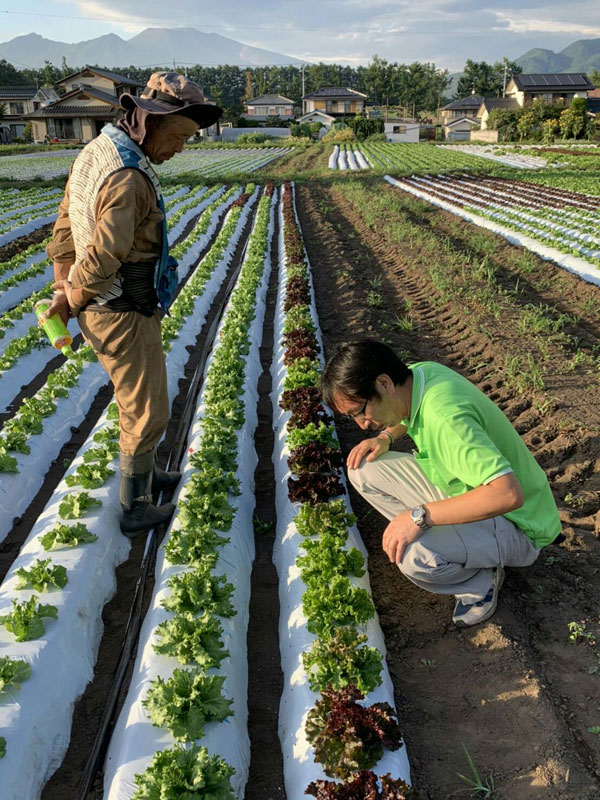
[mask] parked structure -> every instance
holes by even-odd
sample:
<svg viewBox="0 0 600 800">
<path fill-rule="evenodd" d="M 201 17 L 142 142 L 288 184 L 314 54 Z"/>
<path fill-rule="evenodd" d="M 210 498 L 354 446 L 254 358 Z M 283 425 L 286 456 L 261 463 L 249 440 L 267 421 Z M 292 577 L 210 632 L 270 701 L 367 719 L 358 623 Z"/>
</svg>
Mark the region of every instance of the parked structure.
<svg viewBox="0 0 600 800">
<path fill-rule="evenodd" d="M 315 111 L 320 111 L 337 119 L 356 115 L 364 112 L 367 95 L 347 87 L 324 87 L 302 97 L 302 110 L 303 116 Z"/>
<path fill-rule="evenodd" d="M 9 141 L 22 137 L 26 126 L 29 121 L 27 118 L 28 114 L 46 106 L 53 101 L 59 99 L 57 92 L 52 87 L 43 87 L 39 89 L 35 87 L 14 86 L 16 87 L 0 87 L 0 105 L 4 106 L 6 110 L 3 117 L 2 123 L 8 130 L 8 134 L 4 131 L 4 137 Z"/>
<path fill-rule="evenodd" d="M 274 118 L 278 117 L 282 119 L 292 120 L 294 116 L 294 101 L 277 94 L 266 94 L 245 102 L 246 112 L 242 116 L 253 122 L 272 122 Z"/>
<path fill-rule="evenodd" d="M 119 97 L 125 92 L 136 94 L 144 85 L 125 76 L 95 67 L 87 66 L 81 70 L 59 81 L 56 86 L 65 88 L 66 93 L 53 102 L 27 115 L 27 120 L 32 122 L 35 142 L 50 140 L 81 143 L 93 139 L 107 122 L 115 122 L 121 111 Z"/>
<path fill-rule="evenodd" d="M 409 120 L 397 118 L 390 118 L 384 121 L 384 131 L 387 142 L 405 142 L 418 143 L 419 139 L 420 123 L 415 120 Z"/>
</svg>

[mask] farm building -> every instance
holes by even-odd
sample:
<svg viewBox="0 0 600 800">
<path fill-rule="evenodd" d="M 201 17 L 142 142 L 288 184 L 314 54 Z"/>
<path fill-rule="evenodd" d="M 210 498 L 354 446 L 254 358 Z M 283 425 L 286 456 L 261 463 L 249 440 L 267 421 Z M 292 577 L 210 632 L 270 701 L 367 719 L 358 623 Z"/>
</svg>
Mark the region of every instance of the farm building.
<svg viewBox="0 0 600 800">
<path fill-rule="evenodd" d="M 119 98 L 124 92 L 137 93 L 142 84 L 122 75 L 94 67 L 87 67 L 59 81 L 56 86 L 65 88 L 66 93 L 55 101 L 28 114 L 26 120 L 32 122 L 35 142 L 41 142 L 50 139 L 78 142 L 88 141 L 95 137 L 106 123 L 115 121 L 121 109 Z"/>
<path fill-rule="evenodd" d="M 419 137 L 420 124 L 414 120 L 396 119 L 389 119 L 384 122 L 384 133 L 388 142 L 409 142 L 418 143 Z"/>
</svg>

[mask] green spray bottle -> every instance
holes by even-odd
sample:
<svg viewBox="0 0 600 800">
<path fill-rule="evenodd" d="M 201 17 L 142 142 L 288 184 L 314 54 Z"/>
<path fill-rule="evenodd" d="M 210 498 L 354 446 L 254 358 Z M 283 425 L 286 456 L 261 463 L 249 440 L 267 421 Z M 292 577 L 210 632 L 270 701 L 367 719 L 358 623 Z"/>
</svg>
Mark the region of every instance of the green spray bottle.
<svg viewBox="0 0 600 800">
<path fill-rule="evenodd" d="M 59 350 L 68 358 L 74 358 L 75 354 L 71 346 L 74 339 L 58 313 L 49 318 L 45 318 L 45 314 L 51 305 L 51 301 L 47 299 L 42 299 L 35 304 L 34 311 L 44 330 L 52 346 Z"/>
</svg>

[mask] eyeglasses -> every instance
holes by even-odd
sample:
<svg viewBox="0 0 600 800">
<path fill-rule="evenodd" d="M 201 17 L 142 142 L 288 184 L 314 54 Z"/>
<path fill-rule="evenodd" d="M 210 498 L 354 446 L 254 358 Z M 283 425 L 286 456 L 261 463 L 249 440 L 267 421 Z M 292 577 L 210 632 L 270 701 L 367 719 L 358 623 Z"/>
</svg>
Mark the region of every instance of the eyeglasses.
<svg viewBox="0 0 600 800">
<path fill-rule="evenodd" d="M 366 409 L 369 399 L 366 399 L 363 406 L 359 411 L 352 413 L 348 413 L 341 415 L 344 417 L 351 420 L 355 421 L 363 417 L 365 417 L 366 413 Z"/>
</svg>

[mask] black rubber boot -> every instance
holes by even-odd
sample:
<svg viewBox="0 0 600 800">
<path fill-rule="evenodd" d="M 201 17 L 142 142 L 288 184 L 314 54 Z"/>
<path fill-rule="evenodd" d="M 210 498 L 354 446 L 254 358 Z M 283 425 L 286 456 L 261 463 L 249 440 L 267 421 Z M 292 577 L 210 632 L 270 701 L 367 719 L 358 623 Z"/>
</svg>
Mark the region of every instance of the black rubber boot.
<svg viewBox="0 0 600 800">
<path fill-rule="evenodd" d="M 165 489 L 174 489 L 178 484 L 181 479 L 181 473 L 177 471 L 171 471 L 167 472 L 163 470 L 155 464 L 153 468 L 152 481 L 152 493 Z"/>
<path fill-rule="evenodd" d="M 120 499 L 122 511 L 122 516 L 120 525 L 122 533 L 128 537 L 132 537 L 139 533 L 146 531 L 169 521 L 175 510 L 175 505 L 171 503 L 164 504 L 158 507 L 153 504 L 151 490 L 153 473 L 150 471 L 140 475 L 130 476 L 121 474 L 120 481 Z"/>
</svg>

